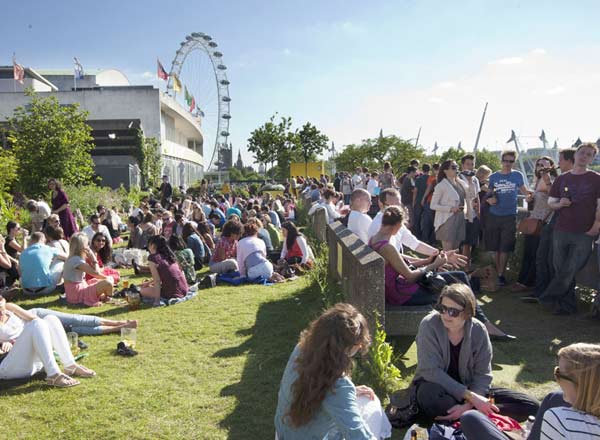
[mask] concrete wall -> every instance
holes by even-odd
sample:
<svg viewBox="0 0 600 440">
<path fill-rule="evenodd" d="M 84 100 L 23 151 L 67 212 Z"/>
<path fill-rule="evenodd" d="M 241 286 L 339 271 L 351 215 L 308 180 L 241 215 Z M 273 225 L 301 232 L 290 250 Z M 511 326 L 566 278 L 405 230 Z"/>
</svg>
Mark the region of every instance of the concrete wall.
<svg viewBox="0 0 600 440">
<path fill-rule="evenodd" d="M 14 91 L 21 92 L 30 87 L 39 92 L 51 92 L 51 87 L 36 79 L 25 77 L 23 85 L 11 79 L 0 78 L 0 93 L 5 92 L 9 93 Z M 0 103 L 5 99 L 5 95 L 0 95 Z"/>
</svg>

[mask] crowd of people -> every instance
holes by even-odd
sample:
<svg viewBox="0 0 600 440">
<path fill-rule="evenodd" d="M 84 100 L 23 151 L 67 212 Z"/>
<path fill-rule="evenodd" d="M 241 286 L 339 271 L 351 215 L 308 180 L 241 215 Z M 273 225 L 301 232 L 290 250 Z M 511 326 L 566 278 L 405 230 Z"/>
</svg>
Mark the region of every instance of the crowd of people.
<svg viewBox="0 0 600 440">
<path fill-rule="evenodd" d="M 6 238 L 0 235 L 0 269 L 2 288 L 0 294 L 9 299 L 18 292 L 30 298 L 58 292 L 64 294 L 65 303 L 92 307 L 111 301 L 118 287 L 121 267 L 113 257 L 113 247 L 129 231 L 126 248 L 148 252 L 147 264 L 134 260 L 129 262 L 136 273 L 150 275 L 138 287 L 143 302 L 156 306 L 187 296 L 199 285 L 198 271 L 206 266 L 210 272 L 238 284 L 244 282 L 282 282 L 311 267 L 315 259 L 310 246 L 295 224 L 295 199 L 289 194 L 272 197 L 269 193 L 245 198 L 235 196 L 228 185 L 221 194 L 206 194 L 200 197 L 189 195 L 175 197 L 166 175 L 156 195 L 145 197 L 131 212 L 120 214 L 116 208 L 98 205 L 86 225 L 77 209 L 72 210 L 67 195 L 56 178 L 48 181 L 52 202 L 51 208 L 44 200 L 29 200 L 25 205 L 31 216 L 32 234 L 13 221 L 8 221 Z M 88 315 L 76 315 L 44 309 L 24 310 L 0 297 L 0 379 L 29 377 L 42 369 L 46 372 L 49 384 L 63 388 L 79 384 L 72 376 L 92 377 L 95 373 L 75 363 L 67 352 L 65 329 L 87 335 L 119 331 L 123 327 L 137 327 L 136 320 L 114 321 Z M 50 353 L 57 352 L 65 370 L 62 374 Z"/>
</svg>

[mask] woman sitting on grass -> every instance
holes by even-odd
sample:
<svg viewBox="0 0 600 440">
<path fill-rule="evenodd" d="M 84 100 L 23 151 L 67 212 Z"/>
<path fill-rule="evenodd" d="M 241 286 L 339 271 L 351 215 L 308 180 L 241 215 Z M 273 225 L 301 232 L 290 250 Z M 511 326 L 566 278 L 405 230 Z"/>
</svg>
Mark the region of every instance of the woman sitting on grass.
<svg viewBox="0 0 600 440">
<path fill-rule="evenodd" d="M 173 252 L 169 247 L 166 240 L 163 236 L 154 236 L 149 239 L 148 248 L 150 255 L 148 259 L 148 263 L 152 276 L 152 280 L 144 281 L 141 285 L 141 296 L 151 299 L 156 307 L 160 304 L 160 299 L 181 298 L 185 297 L 188 291 L 188 286 L 185 277 L 178 264 L 175 256 Z"/>
<path fill-rule="evenodd" d="M 96 255 L 96 260 L 102 274 L 113 277 L 114 284 L 118 284 L 120 279 L 120 275 L 118 271 L 109 267 L 105 267 L 105 264 L 112 262 L 112 246 L 107 241 L 106 237 L 101 232 L 97 232 L 92 238 L 91 249 Z M 95 276 L 86 273 L 86 281 L 90 282 Z M 92 265 L 93 261 L 86 260 L 88 264 Z"/>
<path fill-rule="evenodd" d="M 188 248 L 192 250 L 194 257 L 194 264 L 195 270 L 200 270 L 203 266 L 206 256 L 207 256 L 205 244 L 196 228 L 194 227 L 192 223 L 188 222 L 183 226 L 182 237 L 186 244 Z"/>
<path fill-rule="evenodd" d="M 215 273 L 222 274 L 230 272 L 238 271 L 237 256 L 237 247 L 238 241 L 242 235 L 244 230 L 243 225 L 238 221 L 232 220 L 228 220 L 224 225 L 222 229 L 222 233 L 220 238 L 217 242 L 212 258 L 209 264 L 210 271 Z"/>
<path fill-rule="evenodd" d="M 368 350 L 370 343 L 370 336 L 367 321 L 351 304 L 336 304 L 311 323 L 301 334 L 299 342 L 291 354 L 284 372 L 278 395 L 278 403 L 275 418 L 275 427 L 278 438 L 287 440 L 343 438 L 356 440 L 360 439 L 373 440 L 377 438 L 369 430 L 360 413 L 357 402 L 357 396 L 368 396 L 371 400 L 376 399 L 374 392 L 366 386 L 355 387 L 350 377 L 353 365 L 352 358 L 360 352 L 363 356 Z"/>
<path fill-rule="evenodd" d="M 83 304 L 89 306 L 96 306 L 101 305 L 102 301 L 106 301 L 112 296 L 114 281 L 112 277 L 103 274 L 99 266 L 95 252 L 88 247 L 88 237 L 83 233 L 76 233 L 71 237 L 70 242 L 69 257 L 64 265 L 63 274 L 67 302 L 71 304 Z M 90 274 L 93 278 L 89 283 L 85 279 L 84 274 Z"/>
<path fill-rule="evenodd" d="M 97 375 L 94 371 L 76 363 L 74 359 L 63 327 L 59 319 L 55 316 L 47 316 L 42 319 L 24 310 L 15 304 L 7 303 L 0 295 L 0 379 L 15 379 L 28 378 L 36 374 L 43 369 L 47 374 L 46 380 L 49 385 L 59 387 L 71 387 L 81 383 L 69 376 L 90 377 Z M 54 352 L 56 352 L 66 374 L 62 373 L 55 359 Z"/>
<path fill-rule="evenodd" d="M 417 388 L 417 403 L 422 413 L 426 416 L 443 421 L 456 421 L 467 411 L 474 408 L 485 414 L 500 412 L 521 422 L 537 412 L 540 403 L 526 395 L 503 388 L 492 388 L 492 347 L 485 325 L 475 318 L 476 300 L 470 288 L 464 284 L 453 284 L 444 288 L 435 307 L 435 311 L 426 316 L 420 324 L 416 339 L 418 360 L 414 383 Z M 495 397 L 495 404 L 489 401 L 487 395 L 492 392 Z"/>
<path fill-rule="evenodd" d="M 295 224 L 290 221 L 286 221 L 282 225 L 283 244 L 280 258 L 285 259 L 290 264 L 300 264 L 309 266 L 312 266 L 314 259 L 314 255 L 304 236 L 299 231 Z"/>
<path fill-rule="evenodd" d="M 268 280 L 273 274 L 273 265 L 267 258 L 267 252 L 265 242 L 257 236 L 263 224 L 257 218 L 249 218 L 247 223 L 244 226 L 244 233 L 245 237 L 238 242 L 237 249 L 237 264 L 241 275 L 251 279 L 255 279 L 261 277 Z"/>
<path fill-rule="evenodd" d="M 563 392 L 549 394 L 543 401 L 537 414 L 535 421 L 527 440 L 554 439 L 564 439 L 571 440 L 600 438 L 600 344 L 576 343 L 562 348 L 558 352 L 558 364 L 554 369 L 554 376 Z M 483 413 L 476 411 L 468 411 L 461 418 L 461 427 L 465 436 L 469 440 L 503 440 L 507 438 Z"/>
<path fill-rule="evenodd" d="M 176 235 L 172 235 L 169 239 L 169 246 L 174 253 L 181 270 L 184 274 L 188 285 L 196 284 L 196 272 L 194 266 L 194 255 L 191 249 L 187 248 L 182 238 Z"/>
<path fill-rule="evenodd" d="M 143 249 L 142 242 L 142 237 L 143 233 L 142 229 L 139 224 L 140 224 L 139 217 L 135 216 L 129 216 L 127 224 L 128 229 L 130 232 L 130 234 L 127 246 L 128 249 Z"/>
</svg>

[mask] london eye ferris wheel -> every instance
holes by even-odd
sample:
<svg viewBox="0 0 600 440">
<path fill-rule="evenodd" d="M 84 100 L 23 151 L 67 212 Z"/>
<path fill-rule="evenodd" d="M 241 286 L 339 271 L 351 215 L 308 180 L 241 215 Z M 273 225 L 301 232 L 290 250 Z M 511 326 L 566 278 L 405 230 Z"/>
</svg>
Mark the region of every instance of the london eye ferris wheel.
<svg viewBox="0 0 600 440">
<path fill-rule="evenodd" d="M 185 40 L 181 42 L 172 62 L 167 84 L 167 93 L 177 98 L 174 88 L 174 75 L 181 81 L 188 93 L 194 97 L 196 108 L 190 110 L 201 118 L 201 129 L 204 139 L 203 149 L 205 158 L 210 157 L 206 171 L 215 163 L 215 154 L 219 159 L 223 150 L 227 149 L 229 133 L 230 109 L 229 81 L 226 72 L 227 68 L 223 60 L 223 54 L 218 49 L 218 45 L 211 36 L 201 32 L 195 32 L 186 36 Z M 181 98 L 185 99 L 183 91 L 180 92 Z"/>
</svg>

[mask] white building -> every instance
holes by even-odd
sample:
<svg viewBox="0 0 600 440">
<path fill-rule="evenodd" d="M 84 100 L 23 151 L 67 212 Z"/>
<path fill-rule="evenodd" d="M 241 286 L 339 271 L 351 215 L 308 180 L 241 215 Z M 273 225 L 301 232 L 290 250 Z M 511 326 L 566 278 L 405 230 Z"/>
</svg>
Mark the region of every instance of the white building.
<svg viewBox="0 0 600 440">
<path fill-rule="evenodd" d="M 124 74 L 114 69 L 86 72 L 84 78 L 77 80 L 77 90 L 74 89 L 74 71 L 37 71 L 26 67 L 24 85 L 15 82 L 13 78 L 13 66 L 0 67 L 0 126 L 7 121 L 16 107 L 26 105 L 30 99 L 23 93 L 25 88 L 31 87 L 42 96 L 54 94 L 62 105 L 79 103 L 81 109 L 89 112 L 88 123 L 92 128 L 95 147 L 92 153 L 96 174 L 101 177 L 103 185 L 118 187 L 121 183 L 126 187 L 139 183 L 139 169 L 135 154 L 138 130 L 141 128 L 145 137 L 154 137 L 160 142 L 163 160 L 163 174 L 168 175 L 174 186 L 187 186 L 204 176 L 203 153 L 203 138 L 200 118 L 191 114 L 171 97 L 150 86 L 132 86 Z"/>
</svg>

